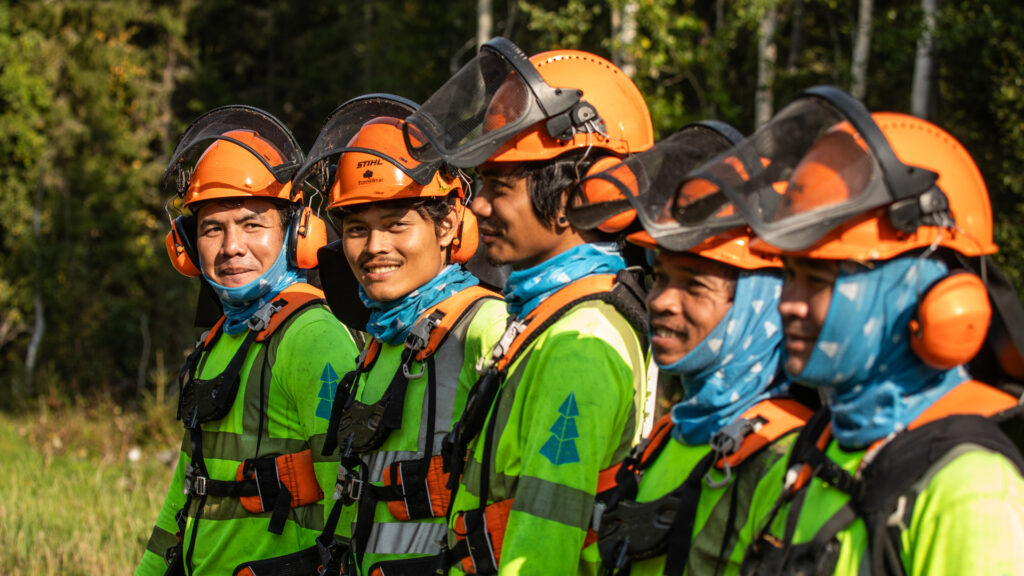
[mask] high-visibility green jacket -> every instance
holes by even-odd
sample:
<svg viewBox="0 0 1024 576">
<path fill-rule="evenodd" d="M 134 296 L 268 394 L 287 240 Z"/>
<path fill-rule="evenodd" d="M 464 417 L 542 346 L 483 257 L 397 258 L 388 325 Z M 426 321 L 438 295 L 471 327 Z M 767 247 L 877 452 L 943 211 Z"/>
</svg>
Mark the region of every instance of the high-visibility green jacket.
<svg viewBox="0 0 1024 576">
<path fill-rule="evenodd" d="M 193 498 L 183 538 L 184 552 L 191 561 L 186 573 L 218 575 L 230 574 L 242 562 L 279 556 L 307 548 L 325 524 L 325 503 L 330 503 L 337 471 L 337 456 L 326 458 L 320 456 L 336 385 L 341 376 L 353 368 L 358 349 L 350 333 L 322 304 L 300 310 L 282 324 L 265 343 L 253 342 L 240 371 L 240 386 L 234 403 L 224 418 L 202 424 L 202 447 L 210 479 L 235 480 L 239 466 L 244 459 L 294 453 L 311 448 L 316 476 L 326 498 L 313 505 L 291 508 L 281 535 L 268 532 L 270 512 L 252 514 L 244 509 L 238 498 L 207 496 L 197 525 L 198 498 Z M 187 431 L 168 492 L 136 575 L 162 575 L 165 571 L 164 551 L 177 544 L 175 515 L 185 504 L 184 485 L 186 469 L 191 460 L 189 435 Z M 245 332 L 235 335 L 222 334 L 200 360 L 195 375 L 206 379 L 221 374 L 245 338 Z"/>
<path fill-rule="evenodd" d="M 738 466 L 731 468 L 731 480 L 725 487 L 713 488 L 702 482 L 685 574 L 693 575 L 733 575 L 738 573 L 744 554 L 772 505 L 779 497 L 786 468 L 785 455 L 796 436 L 796 432 L 791 432 L 747 458 Z M 678 488 L 697 465 L 712 450 L 708 444 L 686 445 L 672 437 L 652 465 L 644 473 L 639 485 L 637 502 L 648 502 L 656 500 Z M 661 576 L 666 563 L 666 555 L 632 563 L 631 575 L 638 576 Z M 721 472 L 713 469 L 710 473 L 717 481 L 722 478 Z"/>
<path fill-rule="evenodd" d="M 427 444 L 428 383 L 432 377 L 428 372 L 409 382 L 404 401 L 401 429 L 393 430 L 379 450 L 359 456 L 368 468 L 369 481 L 376 486 L 381 486 L 385 471 L 395 462 L 423 459 L 427 447 L 439 465 L 442 440 L 462 414 L 469 390 L 477 380 L 475 366 L 478 359 L 491 350 L 504 331 L 506 314 L 504 301 L 488 297 L 474 304 L 448 334 L 446 339 L 433 355 L 436 410 L 433 436 Z M 438 517 L 400 520 L 390 512 L 387 502 L 378 501 L 371 521 L 373 525 L 359 569 L 361 574 L 369 574 L 374 564 L 437 554 L 446 529 L 444 511 Z M 355 399 L 364 404 L 373 404 L 383 397 L 396 374 L 401 370 L 401 356 L 404 346 L 382 343 L 378 357 L 368 372 L 361 374 L 356 386 Z M 337 532 L 346 536 L 355 533 L 357 523 L 361 523 L 358 505 L 349 505 L 340 523 L 351 522 L 351 530 L 342 526 Z M 412 373 L 418 372 L 422 366 L 414 361 L 409 368 Z"/>
<path fill-rule="evenodd" d="M 962 445 L 936 461 L 914 488 L 901 517 L 896 522 L 901 531 L 902 563 L 908 576 L 987 574 L 999 575 L 1024 574 L 1024 479 L 1006 457 L 972 445 Z M 793 537 L 793 544 L 809 542 L 822 527 L 848 500 L 848 495 L 815 478 L 808 487 Z M 863 521 L 859 518 L 836 536 L 841 546 L 834 574 L 855 576 L 867 573 L 867 533 Z M 827 456 L 852 475 L 858 468 L 866 453 L 862 450 L 846 452 L 833 441 L 826 451 Z M 787 506 L 778 515 L 772 525 L 772 535 L 781 538 L 785 531 Z"/>
<path fill-rule="evenodd" d="M 488 504 L 514 498 L 501 541 L 499 574 L 596 574 L 600 561 L 595 544 L 583 549 L 593 512 L 599 472 L 619 463 L 629 452 L 645 392 L 646 378 L 645 352 L 633 327 L 612 305 L 594 299 L 575 305 L 538 336 L 512 363 L 498 397 L 489 412 L 483 431 L 470 443 L 466 466 L 453 503 L 448 545 L 456 547 L 456 525 L 459 514 L 477 508 L 482 497 Z M 488 470 L 489 494 L 479 494 L 485 446 L 491 454 Z M 451 573 L 463 573 L 456 564 Z"/>
</svg>

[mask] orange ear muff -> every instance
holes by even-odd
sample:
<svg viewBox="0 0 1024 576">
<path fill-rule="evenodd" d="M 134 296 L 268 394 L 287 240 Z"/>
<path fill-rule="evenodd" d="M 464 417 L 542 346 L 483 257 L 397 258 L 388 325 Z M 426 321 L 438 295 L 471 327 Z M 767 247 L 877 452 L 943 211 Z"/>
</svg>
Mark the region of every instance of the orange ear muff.
<svg viewBox="0 0 1024 576">
<path fill-rule="evenodd" d="M 327 244 L 327 229 L 325 221 L 313 214 L 309 207 L 303 207 L 299 213 L 293 216 L 288 235 L 289 247 L 289 255 L 292 265 L 301 269 L 309 269 L 316 268 L 318 263 L 317 251 Z"/>
<path fill-rule="evenodd" d="M 581 187 L 584 204 L 597 204 L 616 201 L 625 199 L 621 191 L 612 183 L 601 178 L 595 178 L 586 181 L 586 185 Z M 618 233 L 628 227 L 636 217 L 636 212 L 632 208 L 619 212 L 608 218 L 595 227 L 599 230 L 606 233 Z M 591 166 L 584 177 L 599 173 L 621 164 L 622 159 L 612 156 L 608 156 L 599 159 Z"/>
<path fill-rule="evenodd" d="M 949 369 L 968 362 L 979 352 L 986 338 L 992 314 L 987 288 L 979 277 L 966 271 L 958 271 L 939 280 L 931 286 L 919 300 L 913 317 L 909 325 L 911 347 L 921 360 L 931 367 L 939 369 Z"/>
<path fill-rule="evenodd" d="M 184 216 L 175 218 L 172 222 L 171 229 L 164 240 L 168 256 L 174 268 L 180 273 L 189 277 L 198 277 L 201 273 L 198 267 L 198 256 L 194 246 L 193 238 L 189 231 L 190 229 L 194 230 L 194 223 L 192 219 Z"/>
<path fill-rule="evenodd" d="M 453 264 L 465 263 L 473 256 L 477 249 L 479 240 L 478 224 L 475 216 L 462 202 L 457 202 L 455 208 L 458 220 L 458 229 L 451 246 L 450 257 Z"/>
</svg>

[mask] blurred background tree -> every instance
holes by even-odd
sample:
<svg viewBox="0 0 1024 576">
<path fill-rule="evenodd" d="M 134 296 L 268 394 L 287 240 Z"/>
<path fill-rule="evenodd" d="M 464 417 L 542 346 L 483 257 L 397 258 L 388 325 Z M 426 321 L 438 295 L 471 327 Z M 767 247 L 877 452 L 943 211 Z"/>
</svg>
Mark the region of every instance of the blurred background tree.
<svg viewBox="0 0 1024 576">
<path fill-rule="evenodd" d="M 975 157 L 989 186 L 995 214 L 1000 263 L 1020 288 L 1024 283 L 1024 127 L 1024 7 L 1016 0 L 899 0 L 876 4 L 870 0 L 395 0 L 285 2 L 264 0 L 39 0 L 0 3 L 0 299 L 0 407 L 44 393 L 73 394 L 110 390 L 126 404 L 175 373 L 197 334 L 191 325 L 196 283 L 176 274 L 167 263 L 162 243 L 168 227 L 158 183 L 176 139 L 192 119 L 210 108 L 235 102 L 264 108 L 282 119 L 308 149 L 327 114 L 346 99 L 370 92 L 393 92 L 421 102 L 477 51 L 480 36 L 507 35 L 528 53 L 559 47 L 586 49 L 610 57 L 632 75 L 646 97 L 660 138 L 693 120 L 718 118 L 748 132 L 802 89 L 822 82 L 863 91 L 868 108 L 922 113 L 960 139 Z"/>
</svg>

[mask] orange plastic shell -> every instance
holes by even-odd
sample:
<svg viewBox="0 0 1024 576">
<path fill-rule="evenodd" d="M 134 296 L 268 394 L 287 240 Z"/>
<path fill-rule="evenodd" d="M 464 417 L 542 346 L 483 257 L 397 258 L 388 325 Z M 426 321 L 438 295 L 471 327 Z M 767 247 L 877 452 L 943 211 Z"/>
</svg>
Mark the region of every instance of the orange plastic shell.
<svg viewBox="0 0 1024 576">
<path fill-rule="evenodd" d="M 762 252 L 751 248 L 752 240 L 755 238 L 749 228 L 741 227 L 724 232 L 705 240 L 686 252 L 694 254 L 734 267 L 749 270 L 768 268 L 781 268 L 782 264 L 780 259 L 776 255 Z M 640 231 L 627 236 L 627 241 L 645 248 L 671 255 L 673 252 L 665 250 L 659 246 L 647 231 Z"/>
<path fill-rule="evenodd" d="M 993 241 L 992 215 L 988 191 L 978 168 L 966 149 L 952 136 L 937 126 L 919 118 L 900 113 L 883 112 L 871 114 L 897 156 L 903 163 L 928 169 L 939 174 L 937 184 L 946 194 L 957 229 L 943 229 L 932 226 L 923 226 L 910 235 L 891 226 L 886 207 L 876 208 L 849 220 L 807 250 L 787 253 L 814 259 L 871 261 L 887 260 L 908 251 L 937 244 L 971 257 L 996 253 L 997 248 Z M 756 240 L 754 248 L 774 253 L 782 251 Z M 834 193 L 842 193 L 837 187 Z"/>
<path fill-rule="evenodd" d="M 201 155 L 190 178 L 184 201 L 185 207 L 197 202 L 218 199 L 255 197 L 279 199 L 293 203 L 291 182 L 280 183 L 263 163 L 250 152 L 234 143 L 226 140 L 216 140 Z M 283 163 L 283 155 L 271 143 L 249 130 L 233 130 L 223 134 L 246 144 L 255 150 L 272 166 Z"/>
<path fill-rule="evenodd" d="M 594 54 L 573 50 L 555 50 L 535 55 L 529 59 L 546 83 L 553 87 L 582 90 L 582 98 L 592 105 L 604 122 L 606 135 L 582 133 L 575 134 L 570 140 L 557 140 L 548 135 L 544 122 L 540 122 L 524 130 L 507 142 L 489 158 L 488 162 L 525 162 L 551 159 L 573 149 L 593 147 L 607 150 L 621 157 L 647 149 L 654 144 L 654 132 L 648 108 L 638 88 L 620 69 L 610 62 Z"/>
<path fill-rule="evenodd" d="M 938 369 L 949 369 L 970 361 L 980 350 L 985 340 L 991 319 L 992 311 L 985 285 L 979 277 L 967 272 L 961 272 L 945 277 L 931 287 L 918 303 L 915 316 L 910 323 L 910 344 L 915 353 L 928 365 Z"/>
</svg>

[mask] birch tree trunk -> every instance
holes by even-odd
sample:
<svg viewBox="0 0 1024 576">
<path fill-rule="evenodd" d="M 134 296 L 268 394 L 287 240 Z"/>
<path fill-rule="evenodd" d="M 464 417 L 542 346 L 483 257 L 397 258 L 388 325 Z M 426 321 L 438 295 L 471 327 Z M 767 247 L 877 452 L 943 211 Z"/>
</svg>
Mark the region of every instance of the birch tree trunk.
<svg viewBox="0 0 1024 576">
<path fill-rule="evenodd" d="M 932 55 L 938 0 L 921 0 L 923 15 L 923 27 L 921 36 L 918 40 L 916 54 L 911 97 L 911 113 L 921 118 L 929 117 L 932 69 Z"/>
<path fill-rule="evenodd" d="M 851 73 L 851 95 L 858 99 L 863 99 L 866 93 L 866 82 L 871 41 L 872 25 L 873 0 L 860 0 L 860 8 L 854 46 Z"/>
<path fill-rule="evenodd" d="M 493 19 L 492 4 L 491 0 L 477 0 L 477 51 L 493 36 Z"/>
<path fill-rule="evenodd" d="M 777 60 L 777 48 L 774 40 L 777 24 L 777 6 L 775 1 L 771 0 L 767 4 L 760 23 L 758 46 L 758 74 L 755 98 L 755 129 L 766 123 L 773 113 L 773 90 Z"/>
<path fill-rule="evenodd" d="M 32 396 L 34 392 L 34 374 L 39 350 L 45 330 L 45 309 L 42 294 L 43 288 L 41 280 L 42 271 L 41 242 L 41 214 L 43 209 L 44 175 L 48 162 L 40 162 L 41 167 L 36 192 L 35 204 L 33 210 L 33 237 L 36 254 L 34 264 L 36 279 L 36 292 L 33 299 L 34 317 L 34 324 L 29 344 L 26 352 L 24 389 L 27 396 Z"/>
<path fill-rule="evenodd" d="M 612 55 L 613 63 L 620 67 L 628 77 L 634 78 L 636 74 L 635 56 L 631 48 L 635 42 L 637 29 L 636 14 L 638 7 L 636 0 L 625 0 L 620 7 L 613 9 L 611 14 L 612 24 L 613 43 L 616 47 Z"/>
</svg>

